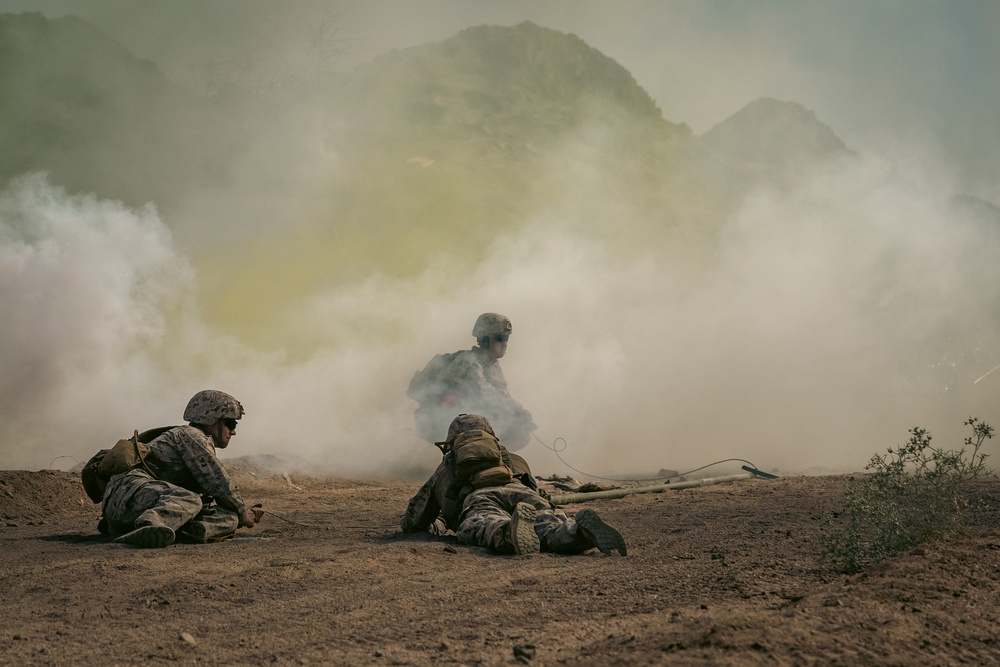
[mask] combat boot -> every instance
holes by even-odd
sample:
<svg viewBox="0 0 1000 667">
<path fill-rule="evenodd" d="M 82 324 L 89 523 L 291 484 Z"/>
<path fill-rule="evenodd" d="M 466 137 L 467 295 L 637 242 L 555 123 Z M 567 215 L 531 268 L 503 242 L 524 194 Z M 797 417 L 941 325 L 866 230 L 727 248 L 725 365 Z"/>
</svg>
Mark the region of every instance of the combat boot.
<svg viewBox="0 0 1000 667">
<path fill-rule="evenodd" d="M 163 525 L 143 525 L 132 531 L 114 539 L 113 543 L 123 543 L 142 548 L 163 548 L 173 543 L 175 539 L 175 532 L 170 528 Z"/>
<path fill-rule="evenodd" d="M 603 521 L 595 511 L 587 509 L 576 514 L 575 519 L 577 526 L 578 536 L 583 538 L 591 548 L 596 548 L 606 555 L 610 555 L 612 551 L 616 551 L 622 556 L 627 555 L 627 548 L 623 536 L 614 528 Z"/>
<path fill-rule="evenodd" d="M 514 553 L 518 555 L 536 553 L 540 552 L 540 540 L 535 530 L 536 509 L 527 503 L 517 503 L 508 526 L 508 541 L 513 545 Z"/>
</svg>

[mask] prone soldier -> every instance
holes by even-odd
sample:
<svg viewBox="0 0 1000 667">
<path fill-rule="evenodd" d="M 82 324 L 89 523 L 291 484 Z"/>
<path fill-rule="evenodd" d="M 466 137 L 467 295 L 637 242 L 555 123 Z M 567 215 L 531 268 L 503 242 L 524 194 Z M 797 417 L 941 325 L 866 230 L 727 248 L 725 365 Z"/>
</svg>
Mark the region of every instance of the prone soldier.
<svg viewBox="0 0 1000 667">
<path fill-rule="evenodd" d="M 445 441 L 439 444 L 444 455 L 437 469 L 409 502 L 400 524 L 403 532 L 427 531 L 439 534 L 446 528 L 454 531 L 460 543 L 487 548 L 497 553 L 527 554 L 545 551 L 575 555 L 596 548 L 605 554 L 626 555 L 627 547 L 622 534 L 602 520 L 595 510 L 585 509 L 571 517 L 540 494 L 526 461 L 500 444 L 488 420 L 481 415 L 461 414 L 452 421 Z"/>
</svg>

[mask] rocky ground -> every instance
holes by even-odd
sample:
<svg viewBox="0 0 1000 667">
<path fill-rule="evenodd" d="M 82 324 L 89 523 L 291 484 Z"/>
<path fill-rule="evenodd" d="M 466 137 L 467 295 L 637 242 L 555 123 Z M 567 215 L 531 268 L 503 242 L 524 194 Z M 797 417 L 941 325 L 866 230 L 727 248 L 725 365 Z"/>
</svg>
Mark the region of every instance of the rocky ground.
<svg viewBox="0 0 1000 667">
<path fill-rule="evenodd" d="M 5 665 L 154 664 L 268 665 L 273 664 L 471 665 L 794 664 L 906 665 L 1000 664 L 1000 480 L 978 484 L 979 510 L 970 518 L 965 536 L 926 545 L 860 575 L 843 576 L 820 564 L 821 538 L 827 520 L 842 508 L 847 475 L 756 480 L 587 503 L 627 536 L 628 556 L 498 556 L 445 539 L 400 534 L 397 521 L 417 482 L 315 478 L 280 473 L 237 461 L 229 464 L 246 497 L 271 512 L 260 526 L 224 543 L 207 546 L 180 544 L 161 550 L 142 550 L 105 542 L 95 530 L 99 510 L 84 495 L 76 474 L 56 471 L 0 471 L 0 663 Z"/>
</svg>

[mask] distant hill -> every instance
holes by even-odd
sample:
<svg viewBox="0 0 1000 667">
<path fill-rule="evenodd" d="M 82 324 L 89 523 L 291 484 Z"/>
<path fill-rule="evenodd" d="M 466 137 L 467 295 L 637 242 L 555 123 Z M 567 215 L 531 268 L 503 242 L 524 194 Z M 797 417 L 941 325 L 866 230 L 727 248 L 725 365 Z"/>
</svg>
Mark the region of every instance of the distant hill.
<svg viewBox="0 0 1000 667">
<path fill-rule="evenodd" d="M 51 20 L 35 12 L 15 15 L 0 13 L 0 182 L 30 170 L 49 170 L 54 180 L 76 190 L 93 191 L 138 204 L 168 196 L 168 191 L 154 186 L 185 164 L 190 169 L 191 147 L 197 141 L 198 123 L 191 122 L 199 110 L 199 100 L 169 82 L 151 61 L 139 60 L 90 24 L 72 16 Z"/>
<path fill-rule="evenodd" d="M 828 126 L 818 120 L 815 113 L 796 103 L 779 101 L 772 98 L 763 98 L 748 104 L 738 112 L 715 126 L 701 136 L 701 141 L 707 148 L 749 165 L 765 167 L 779 174 L 793 174 L 803 167 L 819 164 L 832 159 L 847 157 L 853 154 Z"/>
<path fill-rule="evenodd" d="M 757 100 L 699 138 L 685 125 L 665 121 L 659 108 L 625 68 L 572 35 L 531 24 L 471 27 L 442 42 L 390 52 L 348 73 L 293 77 L 267 95 L 233 81 L 209 98 L 172 84 L 153 63 L 138 59 L 90 24 L 72 17 L 52 20 L 30 13 L 0 17 L 0 183 L 27 170 L 46 169 L 57 184 L 138 205 L 153 200 L 178 240 L 194 257 L 207 293 L 225 307 L 208 309 L 232 326 L 246 331 L 286 304 L 322 286 L 377 274 L 412 276 L 436 262 L 478 264 L 496 236 L 543 220 L 600 238 L 621 253 L 673 243 L 678 238 L 706 244 L 748 187 L 784 180 L 807 164 L 850 153 L 834 133 L 799 104 Z"/>
<path fill-rule="evenodd" d="M 473 261 L 496 234 L 530 223 L 537 210 L 588 197 L 628 204 L 616 227 L 594 217 L 567 222 L 581 228 L 596 225 L 617 235 L 662 234 L 666 229 L 701 223 L 717 198 L 700 196 L 715 180 L 694 167 L 701 161 L 712 161 L 686 126 L 665 121 L 658 107 L 627 70 L 576 37 L 527 22 L 511 27 L 485 26 L 470 28 L 445 41 L 392 52 L 329 82 L 326 109 L 330 115 L 331 143 L 346 153 L 345 161 L 356 168 L 340 187 L 329 193 L 331 204 L 341 232 L 370 238 L 373 248 L 387 237 L 402 239 L 412 252 L 396 257 L 395 270 L 414 269 L 429 252 L 461 250 Z"/>
<path fill-rule="evenodd" d="M 392 52 L 356 69 L 350 77 L 350 89 L 368 121 L 403 122 L 408 126 L 462 129 L 503 142 L 504 149 L 518 151 L 530 140 L 545 143 L 587 122 L 601 121 L 653 125 L 665 134 L 688 132 L 684 127 L 666 123 L 654 102 L 625 69 L 576 37 L 526 22 L 514 27 L 484 26 L 466 29 L 444 42 Z"/>
</svg>

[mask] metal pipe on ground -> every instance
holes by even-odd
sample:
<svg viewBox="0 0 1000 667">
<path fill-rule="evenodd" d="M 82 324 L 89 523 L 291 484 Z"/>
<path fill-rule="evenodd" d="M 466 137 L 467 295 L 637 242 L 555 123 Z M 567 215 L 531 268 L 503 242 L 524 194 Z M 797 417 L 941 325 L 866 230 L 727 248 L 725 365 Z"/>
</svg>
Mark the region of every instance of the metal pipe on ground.
<svg viewBox="0 0 1000 667">
<path fill-rule="evenodd" d="M 601 491 L 552 495 L 549 500 L 556 505 L 563 505 L 601 499 L 613 499 L 641 493 L 658 493 L 670 490 L 677 490 L 726 483 L 756 477 L 775 478 L 771 474 L 755 472 L 747 472 L 724 476 L 650 486 L 616 489 Z M 754 470 L 745 466 L 744 469 Z"/>
</svg>

